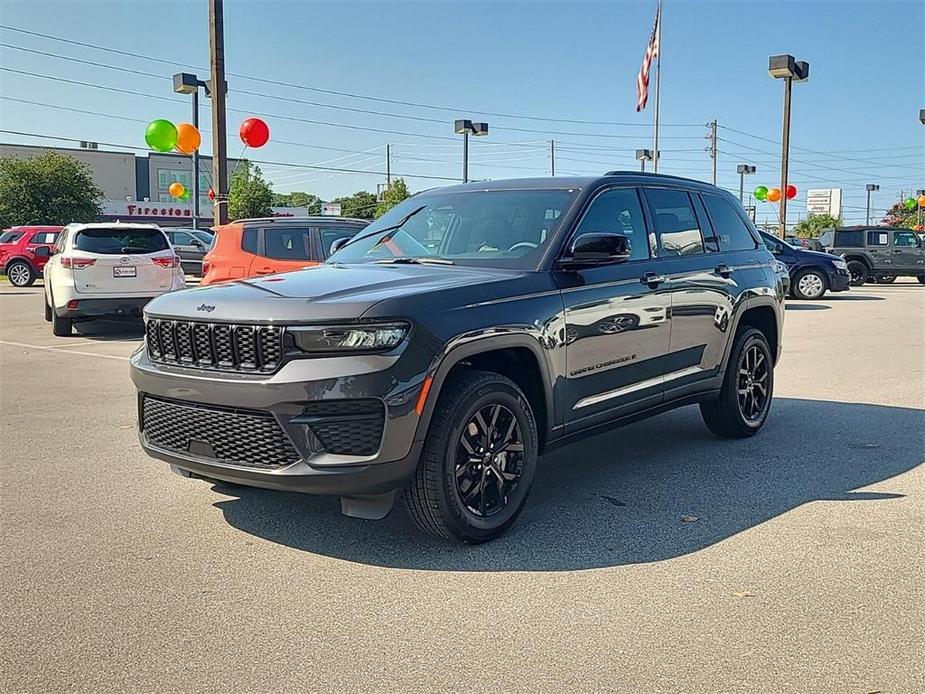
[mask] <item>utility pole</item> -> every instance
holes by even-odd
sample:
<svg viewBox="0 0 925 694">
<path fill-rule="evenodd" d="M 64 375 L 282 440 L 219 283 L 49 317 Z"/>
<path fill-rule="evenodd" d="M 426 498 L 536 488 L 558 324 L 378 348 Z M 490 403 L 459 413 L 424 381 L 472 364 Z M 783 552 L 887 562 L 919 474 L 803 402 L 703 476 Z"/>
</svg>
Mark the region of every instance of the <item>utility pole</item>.
<svg viewBox="0 0 925 694">
<path fill-rule="evenodd" d="M 780 228 L 780 238 L 786 238 L 787 214 L 787 194 L 789 159 L 790 121 L 791 107 L 792 77 L 785 78 L 784 94 L 781 169 Z"/>
<path fill-rule="evenodd" d="M 212 113 L 212 178 L 215 188 L 213 223 L 224 224 L 228 222 L 228 200 L 226 118 L 225 102 L 227 90 L 225 79 L 223 22 L 223 0 L 209 0 L 209 25 Z"/>
<path fill-rule="evenodd" d="M 390 154 L 391 150 L 391 145 L 387 143 L 386 148 L 386 166 L 387 186 L 387 190 L 391 185 L 391 158 Z"/>
<path fill-rule="evenodd" d="M 551 176 L 555 178 L 555 144 L 554 140 L 550 140 L 550 152 L 551 172 Z"/>
<path fill-rule="evenodd" d="M 707 136 L 710 141 L 710 146 L 709 150 L 712 161 L 712 182 L 715 187 L 717 180 L 717 120 L 715 119 L 708 124 L 710 128 L 710 134 Z"/>
</svg>

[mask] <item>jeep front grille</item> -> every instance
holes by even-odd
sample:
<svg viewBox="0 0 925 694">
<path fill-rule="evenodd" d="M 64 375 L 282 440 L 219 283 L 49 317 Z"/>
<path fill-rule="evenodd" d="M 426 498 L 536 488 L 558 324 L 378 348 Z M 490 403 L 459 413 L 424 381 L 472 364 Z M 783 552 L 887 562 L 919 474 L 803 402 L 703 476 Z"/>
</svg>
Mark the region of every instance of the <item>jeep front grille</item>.
<svg viewBox="0 0 925 694">
<path fill-rule="evenodd" d="M 208 406 L 162 399 L 145 394 L 141 400 L 140 425 L 146 441 L 151 445 L 173 452 L 233 465 L 264 469 L 277 469 L 299 461 L 300 457 L 288 437 L 271 414 L 265 412 Z"/>
<path fill-rule="evenodd" d="M 283 329 L 275 326 L 241 325 L 149 318 L 146 322 L 146 344 L 149 357 L 156 362 L 223 370 L 261 372 L 271 372 L 279 366 L 282 354 Z"/>
</svg>

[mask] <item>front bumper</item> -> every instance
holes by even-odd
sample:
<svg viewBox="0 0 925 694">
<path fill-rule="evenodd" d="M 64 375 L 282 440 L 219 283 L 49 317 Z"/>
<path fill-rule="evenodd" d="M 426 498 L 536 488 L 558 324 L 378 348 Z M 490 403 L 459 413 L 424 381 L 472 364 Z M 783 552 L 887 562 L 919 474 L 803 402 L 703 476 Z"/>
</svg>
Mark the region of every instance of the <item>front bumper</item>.
<svg viewBox="0 0 925 694">
<path fill-rule="evenodd" d="M 833 269 L 828 272 L 829 290 L 833 292 L 838 292 L 850 290 L 850 273 L 846 270 Z"/>
<path fill-rule="evenodd" d="M 404 486 L 413 474 L 423 442 L 415 440 L 419 419 L 415 407 L 426 367 L 419 373 L 411 366 L 418 361 L 406 348 L 401 355 L 377 355 L 300 359 L 285 362 L 277 373 L 264 375 L 211 371 L 152 362 L 143 347 L 131 358 L 131 376 L 139 392 L 139 434 L 142 447 L 151 456 L 204 477 L 255 487 L 315 494 L 351 497 L 381 495 Z M 220 436 L 205 429 L 193 435 L 186 447 L 171 440 L 170 448 L 159 444 L 164 440 L 149 436 L 144 418 L 144 397 L 187 408 L 246 417 L 271 417 L 293 455 L 277 465 L 256 465 L 250 460 L 231 461 L 214 451 L 221 445 L 228 446 L 228 428 Z M 381 401 L 382 423 L 378 444 L 364 454 L 329 452 L 306 414 L 319 405 L 346 405 L 360 401 Z M 260 447 L 259 438 L 252 437 L 260 463 L 266 463 L 266 447 Z M 247 451 L 248 430 L 242 426 L 238 442 Z M 341 435 L 338 440 L 349 442 L 349 436 Z"/>
</svg>

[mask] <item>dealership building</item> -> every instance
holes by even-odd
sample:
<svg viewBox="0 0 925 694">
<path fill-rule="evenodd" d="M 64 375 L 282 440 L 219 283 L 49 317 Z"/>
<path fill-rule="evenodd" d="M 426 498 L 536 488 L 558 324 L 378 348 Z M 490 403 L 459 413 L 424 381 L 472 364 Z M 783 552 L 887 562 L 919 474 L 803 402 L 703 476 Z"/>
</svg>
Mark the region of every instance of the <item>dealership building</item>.
<svg viewBox="0 0 925 694">
<path fill-rule="evenodd" d="M 192 157 L 184 155 L 149 152 L 146 156 L 127 152 L 105 151 L 89 148 L 67 148 L 0 143 L 0 157 L 33 158 L 49 151 L 72 157 L 89 168 L 97 185 L 104 191 L 100 221 L 123 221 L 152 222 L 164 226 L 190 226 L 192 222 L 193 203 L 181 201 L 171 196 L 168 189 L 171 183 L 178 181 L 191 191 L 193 182 Z M 212 226 L 212 202 L 207 195 L 211 184 L 212 160 L 210 156 L 201 156 L 199 176 L 200 196 L 200 226 Z M 233 173 L 240 160 L 230 159 L 227 164 L 228 173 Z"/>
</svg>

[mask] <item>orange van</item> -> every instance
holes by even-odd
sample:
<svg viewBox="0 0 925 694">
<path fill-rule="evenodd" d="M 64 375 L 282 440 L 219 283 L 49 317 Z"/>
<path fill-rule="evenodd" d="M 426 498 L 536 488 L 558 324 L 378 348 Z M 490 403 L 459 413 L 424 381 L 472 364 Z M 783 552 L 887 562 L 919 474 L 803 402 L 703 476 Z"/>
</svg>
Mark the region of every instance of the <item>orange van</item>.
<svg viewBox="0 0 925 694">
<path fill-rule="evenodd" d="M 327 216 L 310 217 L 288 217 L 241 220 L 214 228 L 215 238 L 208 253 L 204 256 L 202 285 L 299 269 L 319 264 L 329 257 L 334 246 L 343 239 L 352 237 L 369 224 L 369 220 Z"/>
</svg>

